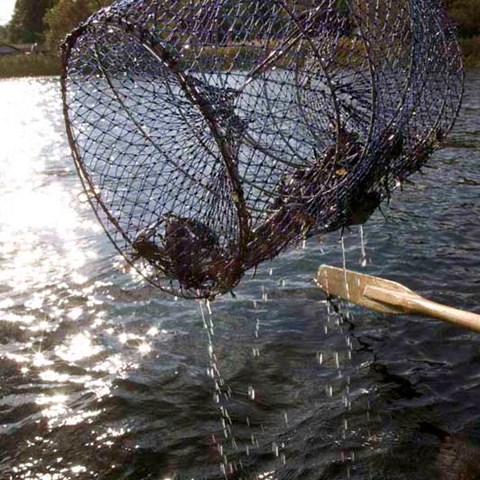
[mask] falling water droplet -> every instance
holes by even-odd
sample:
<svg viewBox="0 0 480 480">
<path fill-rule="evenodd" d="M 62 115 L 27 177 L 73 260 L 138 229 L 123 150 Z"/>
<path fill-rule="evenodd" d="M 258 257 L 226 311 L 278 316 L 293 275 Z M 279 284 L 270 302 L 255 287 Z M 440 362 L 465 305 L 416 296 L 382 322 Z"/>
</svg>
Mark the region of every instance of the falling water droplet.
<svg viewBox="0 0 480 480">
<path fill-rule="evenodd" d="M 272 451 L 277 459 L 279 456 L 279 449 L 278 445 L 274 442 L 273 444 L 272 442 Z"/>
<path fill-rule="evenodd" d="M 317 359 L 319 364 L 322 365 L 324 360 L 323 353 L 318 352 L 317 355 Z"/>
<path fill-rule="evenodd" d="M 348 280 L 347 274 L 346 259 L 346 253 L 344 237 L 342 234 L 341 238 L 342 258 L 344 274 L 344 278 L 346 295 L 347 299 L 351 298 L 350 297 L 349 285 Z M 346 314 L 348 314 L 348 311 L 346 311 Z"/>
<path fill-rule="evenodd" d="M 266 290 L 264 286 L 262 284 L 262 300 L 263 302 L 267 302 L 268 300 L 268 295 Z"/>
<path fill-rule="evenodd" d="M 337 369 L 340 369 L 340 365 L 339 354 L 336 350 L 334 353 L 335 362 Z"/>
<path fill-rule="evenodd" d="M 367 263 L 367 259 L 365 242 L 364 231 L 363 225 L 360 225 L 359 229 L 361 246 L 361 251 L 360 264 L 362 267 L 366 267 Z"/>
</svg>

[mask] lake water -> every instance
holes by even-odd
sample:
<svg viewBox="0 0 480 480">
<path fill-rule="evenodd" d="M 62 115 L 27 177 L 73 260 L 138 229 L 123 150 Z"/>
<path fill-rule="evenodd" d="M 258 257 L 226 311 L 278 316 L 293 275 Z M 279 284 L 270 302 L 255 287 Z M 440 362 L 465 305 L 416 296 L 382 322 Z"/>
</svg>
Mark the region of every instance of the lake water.
<svg viewBox="0 0 480 480">
<path fill-rule="evenodd" d="M 0 478 L 30 480 L 103 479 L 204 479 L 208 478 L 277 479 L 439 479 L 439 441 L 421 426 L 426 422 L 480 441 L 480 335 L 426 318 L 381 315 L 355 307 L 344 309 L 341 317 L 331 310 L 311 281 L 320 263 L 342 265 L 342 250 L 338 233 L 290 252 L 260 268 L 255 278 L 245 277 L 234 298 L 226 297 L 208 307 L 192 301 L 179 301 L 151 287 L 127 271 L 99 227 L 83 197 L 66 142 L 58 79 L 15 79 L 0 83 Z M 347 267 L 397 280 L 424 295 L 447 304 L 480 312 L 480 74 L 470 73 L 462 113 L 447 148 L 434 156 L 424 177 L 419 175 L 365 225 L 367 266 L 363 268 L 359 229 L 352 230 L 344 239 Z"/>
</svg>

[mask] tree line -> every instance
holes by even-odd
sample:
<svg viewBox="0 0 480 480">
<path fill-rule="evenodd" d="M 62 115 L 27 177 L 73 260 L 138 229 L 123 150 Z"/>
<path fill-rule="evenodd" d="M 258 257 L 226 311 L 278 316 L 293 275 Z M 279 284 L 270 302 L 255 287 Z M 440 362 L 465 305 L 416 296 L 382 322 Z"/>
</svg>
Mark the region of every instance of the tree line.
<svg viewBox="0 0 480 480">
<path fill-rule="evenodd" d="M 111 4 L 114 0 L 16 0 L 13 15 L 9 23 L 4 26 L 0 26 L 0 41 L 8 42 L 16 44 L 29 43 L 39 43 L 46 44 L 53 52 L 57 49 L 60 42 L 66 34 L 100 8 Z"/>
<path fill-rule="evenodd" d="M 6 26 L 0 26 L 0 41 L 14 43 L 46 43 L 50 50 L 55 51 L 63 37 L 77 25 L 101 7 L 111 4 L 114 0 L 16 0 L 13 17 Z M 460 36 L 465 39 L 469 39 L 480 36 L 480 0 L 444 0 L 453 19 L 458 23 Z M 252 4 L 257 5 L 254 9 L 256 15 L 260 15 L 266 13 L 258 5 L 263 3 L 252 0 Z M 345 0 L 338 0 L 340 9 L 345 4 Z M 195 0 L 177 0 L 185 4 Z M 263 0 L 266 6 L 269 0 Z"/>
</svg>

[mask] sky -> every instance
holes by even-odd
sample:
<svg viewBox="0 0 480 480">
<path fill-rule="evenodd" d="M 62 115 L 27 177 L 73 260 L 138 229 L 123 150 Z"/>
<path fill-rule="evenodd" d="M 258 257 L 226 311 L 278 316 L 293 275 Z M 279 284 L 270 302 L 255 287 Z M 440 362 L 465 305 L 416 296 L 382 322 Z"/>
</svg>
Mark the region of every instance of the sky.
<svg viewBox="0 0 480 480">
<path fill-rule="evenodd" d="M 15 3 L 16 0 L 0 0 L 0 25 L 7 24 L 10 19 L 12 15 Z"/>
</svg>

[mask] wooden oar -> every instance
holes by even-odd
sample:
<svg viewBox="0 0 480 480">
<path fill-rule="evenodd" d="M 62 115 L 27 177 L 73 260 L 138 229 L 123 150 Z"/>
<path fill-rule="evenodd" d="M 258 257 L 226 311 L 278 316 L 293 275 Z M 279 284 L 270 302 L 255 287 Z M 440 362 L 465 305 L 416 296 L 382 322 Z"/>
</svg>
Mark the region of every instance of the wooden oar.
<svg viewBox="0 0 480 480">
<path fill-rule="evenodd" d="M 454 324 L 480 332 L 480 315 L 446 306 L 426 299 L 399 283 L 380 278 L 326 265 L 321 265 L 316 278 L 317 285 L 329 295 L 339 297 L 349 302 L 381 312 L 392 314 L 421 314 L 450 322 Z"/>
</svg>

